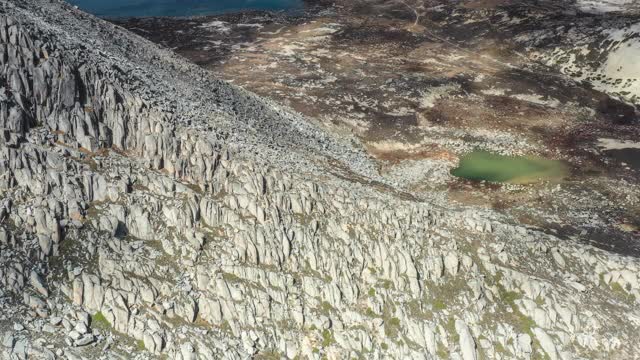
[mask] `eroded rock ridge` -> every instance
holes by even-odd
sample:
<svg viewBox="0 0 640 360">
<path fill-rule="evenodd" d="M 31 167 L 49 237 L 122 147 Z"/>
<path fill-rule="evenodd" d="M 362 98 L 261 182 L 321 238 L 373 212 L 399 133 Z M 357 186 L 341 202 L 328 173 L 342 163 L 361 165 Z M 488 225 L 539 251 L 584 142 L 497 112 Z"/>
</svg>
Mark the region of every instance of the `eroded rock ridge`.
<svg viewBox="0 0 640 360">
<path fill-rule="evenodd" d="M 0 358 L 153 358 L 190 359 L 301 358 L 522 359 L 635 358 L 638 352 L 640 286 L 637 259 L 618 256 L 521 226 L 489 210 L 437 208 L 376 180 L 373 165 L 359 148 L 335 139 L 290 111 L 213 78 L 206 72 L 110 24 L 81 13 L 57 1 L 1 2 L 0 26 L 0 195 Z"/>
</svg>

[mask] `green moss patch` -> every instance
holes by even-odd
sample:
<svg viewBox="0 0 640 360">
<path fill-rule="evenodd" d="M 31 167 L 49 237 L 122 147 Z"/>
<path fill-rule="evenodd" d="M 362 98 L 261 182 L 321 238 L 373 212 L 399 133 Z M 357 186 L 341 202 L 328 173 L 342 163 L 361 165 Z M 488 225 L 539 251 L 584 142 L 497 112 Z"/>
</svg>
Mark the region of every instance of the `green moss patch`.
<svg viewBox="0 0 640 360">
<path fill-rule="evenodd" d="M 101 312 L 98 312 L 91 316 L 91 327 L 94 328 L 104 330 L 109 330 L 113 327 L 112 326 L 106 318 Z"/>
</svg>

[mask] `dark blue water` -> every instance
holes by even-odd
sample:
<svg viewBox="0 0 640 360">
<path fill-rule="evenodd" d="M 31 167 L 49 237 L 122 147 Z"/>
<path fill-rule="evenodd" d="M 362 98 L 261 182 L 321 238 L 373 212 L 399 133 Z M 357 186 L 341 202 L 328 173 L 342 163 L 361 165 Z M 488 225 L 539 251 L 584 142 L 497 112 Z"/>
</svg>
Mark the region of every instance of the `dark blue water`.
<svg viewBox="0 0 640 360">
<path fill-rule="evenodd" d="M 288 10 L 302 8 L 302 0 L 66 0 L 70 3 L 85 11 L 101 17 L 134 17 L 157 16 L 191 16 L 216 14 L 246 10 Z"/>
</svg>

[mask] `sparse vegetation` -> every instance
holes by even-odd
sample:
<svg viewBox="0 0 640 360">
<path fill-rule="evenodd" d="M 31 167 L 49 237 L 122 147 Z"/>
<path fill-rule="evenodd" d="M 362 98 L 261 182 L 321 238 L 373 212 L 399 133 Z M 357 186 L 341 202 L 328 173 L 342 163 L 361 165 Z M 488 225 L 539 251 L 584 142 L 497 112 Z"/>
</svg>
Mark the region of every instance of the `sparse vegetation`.
<svg viewBox="0 0 640 360">
<path fill-rule="evenodd" d="M 391 281 L 387 280 L 383 280 L 381 285 L 382 285 L 383 288 L 387 290 L 391 289 L 393 287 L 393 283 Z"/>
<path fill-rule="evenodd" d="M 98 329 L 105 330 L 111 329 L 113 327 L 112 326 L 106 318 L 102 312 L 98 312 L 91 316 L 91 327 Z"/>
<path fill-rule="evenodd" d="M 230 282 L 240 282 L 243 280 L 236 275 L 231 273 L 223 272 L 222 275 L 222 277 L 225 281 Z"/>
<path fill-rule="evenodd" d="M 512 291 L 506 291 L 502 288 L 500 292 L 500 299 L 505 303 L 512 306 L 515 306 L 515 301 L 522 298 L 522 295 L 516 292 Z"/>
<path fill-rule="evenodd" d="M 442 300 L 438 299 L 437 299 L 432 302 L 433 309 L 437 311 L 441 311 L 445 309 L 446 309 L 446 305 Z"/>
<path fill-rule="evenodd" d="M 327 347 L 334 343 L 335 343 L 335 338 L 334 340 L 333 334 L 329 329 L 325 329 L 322 333 L 322 345 L 323 347 Z"/>
<path fill-rule="evenodd" d="M 135 341 L 136 349 L 139 351 L 144 351 L 146 348 L 143 340 L 137 340 Z"/>
<path fill-rule="evenodd" d="M 448 334 L 450 335 L 452 340 L 455 344 L 459 342 L 459 336 L 456 330 L 455 325 L 455 318 L 452 317 L 451 316 L 443 326 Z"/>
<path fill-rule="evenodd" d="M 528 334 L 534 338 L 533 330 L 536 326 L 536 324 L 534 320 L 527 316 L 523 314 L 518 310 L 516 310 L 516 314 L 518 317 L 519 321 L 518 326 L 519 330 L 523 333 L 527 333 Z"/>
<path fill-rule="evenodd" d="M 369 316 L 370 317 L 375 317 L 377 316 L 375 312 L 370 308 L 367 308 L 365 311 L 365 315 Z"/>
<path fill-rule="evenodd" d="M 393 317 L 385 321 L 384 325 L 384 329 L 385 335 L 391 339 L 395 339 L 398 337 L 400 328 L 400 321 L 397 317 Z"/>
<path fill-rule="evenodd" d="M 440 343 L 438 343 L 436 352 L 439 358 L 441 359 L 445 359 L 449 358 L 449 354 L 448 349 L 447 349 Z"/>
<path fill-rule="evenodd" d="M 329 302 L 323 301 L 321 304 L 321 309 L 324 313 L 328 313 L 335 309 L 333 307 Z"/>
<path fill-rule="evenodd" d="M 255 355 L 253 359 L 258 360 L 278 360 L 283 358 L 284 356 L 277 351 L 275 350 L 265 350 Z"/>
<path fill-rule="evenodd" d="M 231 327 L 228 321 L 226 320 L 225 320 L 221 323 L 220 328 L 221 330 L 227 332 L 232 332 Z"/>
<path fill-rule="evenodd" d="M 634 296 L 625 290 L 625 289 L 620 283 L 616 282 L 612 282 L 610 285 L 613 292 L 615 294 L 620 298 L 624 299 L 626 301 L 634 302 L 635 298 Z"/>
</svg>

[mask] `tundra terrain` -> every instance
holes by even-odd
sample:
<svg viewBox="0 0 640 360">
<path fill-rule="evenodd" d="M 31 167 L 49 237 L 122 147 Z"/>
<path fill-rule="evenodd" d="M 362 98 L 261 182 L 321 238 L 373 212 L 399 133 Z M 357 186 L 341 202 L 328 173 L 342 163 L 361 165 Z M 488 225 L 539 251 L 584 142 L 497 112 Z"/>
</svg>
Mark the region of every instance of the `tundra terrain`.
<svg viewBox="0 0 640 360">
<path fill-rule="evenodd" d="M 0 358 L 91 359 L 638 359 L 640 352 L 640 212 L 638 120 L 638 10 L 635 1 L 341 1 L 310 1 L 306 11 L 291 13 L 250 12 L 191 18 L 98 19 L 58 0 L 0 0 L 0 291 Z M 565 176 L 541 181 L 492 182 L 461 179 L 450 174 L 467 154 L 477 150 L 558 160 L 567 168 Z"/>
</svg>

